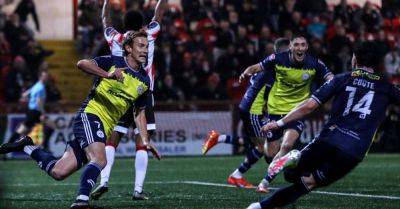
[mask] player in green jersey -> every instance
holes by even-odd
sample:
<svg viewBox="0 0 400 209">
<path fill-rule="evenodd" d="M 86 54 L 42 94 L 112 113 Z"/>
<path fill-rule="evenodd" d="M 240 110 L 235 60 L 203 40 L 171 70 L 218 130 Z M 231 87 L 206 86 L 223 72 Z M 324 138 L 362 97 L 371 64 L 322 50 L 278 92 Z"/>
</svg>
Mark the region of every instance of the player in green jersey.
<svg viewBox="0 0 400 209">
<path fill-rule="evenodd" d="M 58 161 L 55 157 L 34 145 L 32 140 L 29 136 L 24 136 L 14 143 L 7 143 L 0 146 L 0 154 L 16 151 L 23 151 L 29 155 L 38 163 L 39 167 L 56 180 L 62 180 L 81 168 L 84 164 L 88 163 L 81 175 L 80 185 L 77 197 L 71 208 L 88 208 L 90 191 L 95 185 L 101 170 L 106 165 L 105 146 L 105 141 L 121 116 L 133 105 L 134 107 L 135 120 L 139 128 L 143 143 L 150 150 L 156 150 L 153 146 L 148 143 L 145 113 L 146 98 L 149 87 L 149 78 L 143 70 L 141 66 L 146 62 L 148 47 L 147 35 L 144 31 L 128 33 L 124 40 L 123 46 L 126 66 L 123 68 L 115 68 L 113 61 L 111 56 L 98 57 L 92 60 L 87 59 L 79 61 L 77 65 L 79 69 L 87 73 L 98 76 L 91 92 L 83 104 L 75 117 L 73 126 L 74 140 L 69 141 L 64 155 Z"/>
<path fill-rule="evenodd" d="M 283 117 L 299 104 L 303 102 L 311 96 L 311 84 L 318 78 L 322 80 L 329 80 L 333 78 L 333 75 L 322 61 L 307 54 L 308 46 L 307 40 L 303 36 L 299 36 L 292 39 L 290 45 L 290 49 L 288 52 L 273 54 L 264 60 L 255 68 L 246 69 L 240 76 L 240 80 L 246 77 L 262 70 L 274 72 L 275 81 L 268 96 L 268 121 L 277 121 Z M 280 130 L 269 132 L 267 136 L 270 141 L 283 139 L 279 150 L 274 159 L 281 157 L 290 151 L 296 141 L 300 137 L 305 124 L 301 121 L 295 121 L 286 125 Z M 258 192 L 268 192 L 268 184 L 276 177 L 268 175 L 262 180 L 257 189 Z M 274 162 L 270 164 L 269 169 L 273 167 Z"/>
</svg>

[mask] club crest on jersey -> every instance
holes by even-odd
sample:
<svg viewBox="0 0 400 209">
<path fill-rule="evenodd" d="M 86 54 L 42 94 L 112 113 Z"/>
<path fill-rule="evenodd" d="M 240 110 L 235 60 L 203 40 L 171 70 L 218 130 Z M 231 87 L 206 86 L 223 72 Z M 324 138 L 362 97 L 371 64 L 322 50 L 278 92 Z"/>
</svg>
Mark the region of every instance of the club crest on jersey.
<svg viewBox="0 0 400 209">
<path fill-rule="evenodd" d="M 139 95 L 143 94 L 144 90 L 143 86 L 141 85 L 140 85 L 137 87 L 137 91 Z"/>
<path fill-rule="evenodd" d="M 310 77 L 311 76 L 307 73 L 304 73 L 302 76 L 303 81 L 304 80 L 308 80 Z"/>
<path fill-rule="evenodd" d="M 104 138 L 104 132 L 100 130 L 99 129 L 96 133 L 98 137 L 103 138 Z"/>
</svg>

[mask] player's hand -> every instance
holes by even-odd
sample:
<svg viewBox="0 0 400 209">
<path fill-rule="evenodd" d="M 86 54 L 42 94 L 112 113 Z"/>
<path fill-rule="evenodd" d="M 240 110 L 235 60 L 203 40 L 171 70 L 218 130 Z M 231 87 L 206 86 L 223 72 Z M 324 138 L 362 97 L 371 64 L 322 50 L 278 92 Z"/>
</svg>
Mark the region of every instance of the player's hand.
<svg viewBox="0 0 400 209">
<path fill-rule="evenodd" d="M 251 76 L 251 74 L 246 72 L 245 70 L 239 77 L 239 83 L 241 83 L 243 82 L 243 80 L 247 79 L 245 78 Z"/>
<path fill-rule="evenodd" d="M 261 128 L 261 131 L 266 132 L 277 129 L 279 129 L 279 128 L 278 124 L 274 121 L 272 122 L 270 122 L 265 125 Z"/>
<path fill-rule="evenodd" d="M 145 145 L 147 150 L 150 151 L 153 155 L 155 157 L 159 160 L 161 160 L 161 155 L 157 149 L 156 150 L 155 146 L 149 143 Z"/>
<path fill-rule="evenodd" d="M 122 72 L 127 68 L 116 68 L 113 72 L 109 72 L 107 76 L 107 78 L 112 79 L 114 79 L 120 82 L 123 82 L 124 78 L 123 74 Z"/>
</svg>

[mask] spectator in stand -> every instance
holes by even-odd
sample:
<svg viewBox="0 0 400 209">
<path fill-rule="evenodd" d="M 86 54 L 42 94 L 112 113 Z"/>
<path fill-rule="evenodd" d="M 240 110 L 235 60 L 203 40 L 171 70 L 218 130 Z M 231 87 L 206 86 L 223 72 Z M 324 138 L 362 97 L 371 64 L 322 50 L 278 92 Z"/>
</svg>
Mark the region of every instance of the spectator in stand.
<svg viewBox="0 0 400 209">
<path fill-rule="evenodd" d="M 183 93 L 178 89 L 174 86 L 172 74 L 166 74 L 163 80 L 163 82 L 161 86 L 156 92 L 157 94 L 156 96 L 157 100 L 171 102 L 177 101 L 181 101 L 183 99 L 182 97 Z"/>
<path fill-rule="evenodd" d="M 362 23 L 366 26 L 366 31 L 369 32 L 377 32 L 381 26 L 382 24 L 382 18 L 380 13 L 379 10 L 375 9 L 371 2 L 367 1 L 361 11 L 361 19 Z"/>
<path fill-rule="evenodd" d="M 381 29 L 378 33 L 375 41 L 377 44 L 378 48 L 375 50 L 377 50 L 380 57 L 384 57 L 390 50 L 390 46 L 387 40 L 387 37 L 385 31 Z"/>
<path fill-rule="evenodd" d="M 35 4 L 33 0 L 21 0 L 21 1 L 16 8 L 15 13 L 19 15 L 20 19 L 20 23 L 29 30 L 30 30 L 29 27 L 26 26 L 26 22 L 29 14 L 30 15 L 31 14 L 33 18 L 35 25 L 37 31 L 40 32 L 40 25 L 39 20 L 37 15 L 36 10 Z"/>
<path fill-rule="evenodd" d="M 396 47 L 392 47 L 390 51 L 385 55 L 384 60 L 385 71 L 389 77 L 390 78 L 392 78 L 396 76 L 400 76 L 400 58 L 398 50 Z"/>
<path fill-rule="evenodd" d="M 27 77 L 26 79 L 28 68 L 27 70 L 26 62 L 23 57 L 19 56 L 17 56 L 14 60 L 11 68 L 6 76 L 7 77 L 5 85 L 6 86 L 5 91 L 6 102 L 18 102 L 21 96 L 21 94 L 24 89 L 27 85 Z"/>
<path fill-rule="evenodd" d="M 11 51 L 13 55 L 17 55 L 21 53 L 21 49 L 27 44 L 29 40 L 33 40 L 26 28 L 21 25 L 19 16 L 15 13 L 11 15 L 4 28 L 5 35 L 7 39 L 11 45 Z"/>
<path fill-rule="evenodd" d="M 198 95 L 199 99 L 204 100 L 222 100 L 227 99 L 226 91 L 220 82 L 220 78 L 219 74 L 214 72 L 209 76 L 207 80 L 206 85 L 201 88 Z"/>
<path fill-rule="evenodd" d="M 230 24 L 227 19 L 223 19 L 219 22 L 219 26 L 217 30 L 217 39 L 215 45 L 214 51 L 213 53 L 214 57 L 214 61 L 218 60 L 218 58 L 226 52 L 227 47 L 235 42 L 235 36 L 234 32 L 230 29 Z"/>
<path fill-rule="evenodd" d="M 297 8 L 303 13 L 305 17 L 312 17 L 316 15 L 320 15 L 327 12 L 327 5 L 326 0 L 297 0 L 296 3 L 296 8 Z"/>
<path fill-rule="evenodd" d="M 315 15 L 312 19 L 312 23 L 308 25 L 307 29 L 308 35 L 309 33 L 312 38 L 316 38 L 322 40 L 325 35 L 326 29 L 326 25 L 325 23 L 321 21 L 319 16 Z"/>
<path fill-rule="evenodd" d="M 334 8 L 334 19 L 341 19 L 346 28 L 348 28 L 352 27 L 353 17 L 354 13 L 354 9 L 350 6 L 348 5 L 347 0 L 341 0 L 339 4 Z"/>
<path fill-rule="evenodd" d="M 266 48 L 267 44 L 272 42 L 273 43 L 274 38 L 272 35 L 270 27 L 267 25 L 263 25 L 260 31 L 260 35 L 258 39 L 258 44 L 257 48 L 256 48 L 262 58 L 264 55 L 265 50 L 266 52 Z"/>
<path fill-rule="evenodd" d="M 247 26 L 250 32 L 252 32 L 256 30 L 256 21 L 255 23 L 256 17 L 256 12 L 253 7 L 251 0 L 243 0 L 243 2 L 241 8 L 240 6 L 241 10 L 239 13 L 239 20 L 240 24 L 245 25 Z M 257 24 L 258 27 L 260 25 L 258 24 Z"/>
<path fill-rule="evenodd" d="M 329 48 L 330 52 L 334 55 L 338 53 L 343 47 L 347 47 L 351 46 L 351 42 L 349 38 L 348 38 L 346 34 L 346 30 L 344 26 L 338 26 L 336 29 L 336 33 L 333 37 L 329 43 Z"/>
<path fill-rule="evenodd" d="M 288 29 L 291 30 L 292 30 L 292 26 L 290 23 L 292 20 L 292 14 L 295 10 L 295 5 L 296 1 L 294 0 L 286 0 L 283 6 L 280 10 L 279 15 L 279 25 L 278 23 L 279 28 L 279 32 L 281 32 Z"/>
</svg>

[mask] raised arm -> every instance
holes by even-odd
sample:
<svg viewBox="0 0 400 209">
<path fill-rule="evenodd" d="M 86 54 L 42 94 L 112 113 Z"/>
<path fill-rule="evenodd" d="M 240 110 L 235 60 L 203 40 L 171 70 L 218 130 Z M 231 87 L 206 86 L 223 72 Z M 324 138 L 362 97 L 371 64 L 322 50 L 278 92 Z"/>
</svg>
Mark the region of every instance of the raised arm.
<svg viewBox="0 0 400 209">
<path fill-rule="evenodd" d="M 168 7 L 168 0 L 159 0 L 157 3 L 155 10 L 155 12 L 154 16 L 152 20 L 157 22 L 160 23 L 163 17 L 165 11 Z"/>
<path fill-rule="evenodd" d="M 102 17 L 103 29 L 105 29 L 109 27 L 112 27 L 112 23 L 110 13 L 111 8 L 109 7 L 111 7 L 110 2 L 109 0 L 104 0 L 104 2 L 102 10 Z"/>
<path fill-rule="evenodd" d="M 244 72 L 239 76 L 239 82 L 241 82 L 247 77 L 254 75 L 254 74 L 263 70 L 260 65 L 261 64 L 255 64 L 253 65 L 252 65 L 246 68 Z"/>
</svg>

